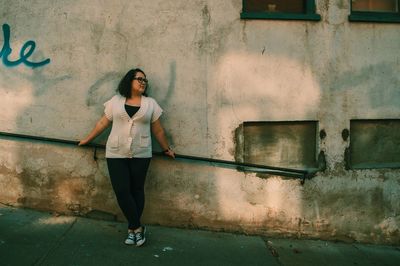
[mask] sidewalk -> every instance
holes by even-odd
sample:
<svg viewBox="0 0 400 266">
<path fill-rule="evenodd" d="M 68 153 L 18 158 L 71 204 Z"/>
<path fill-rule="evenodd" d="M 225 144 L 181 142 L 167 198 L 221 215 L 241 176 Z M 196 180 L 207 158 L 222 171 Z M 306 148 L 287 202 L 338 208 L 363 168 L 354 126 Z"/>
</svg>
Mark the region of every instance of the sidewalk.
<svg viewBox="0 0 400 266">
<path fill-rule="evenodd" d="M 121 223 L 95 220 L 77 217 L 53 216 L 48 213 L 9 207 L 0 204 L 0 265 L 156 265 L 233 265 L 325 265 L 394 265 L 400 265 L 400 247 L 336 243 L 311 240 L 271 239 L 265 242 L 262 237 L 170 228 L 155 226 L 148 226 L 147 243 L 141 248 L 123 245 L 126 229 L 125 224 Z"/>
</svg>

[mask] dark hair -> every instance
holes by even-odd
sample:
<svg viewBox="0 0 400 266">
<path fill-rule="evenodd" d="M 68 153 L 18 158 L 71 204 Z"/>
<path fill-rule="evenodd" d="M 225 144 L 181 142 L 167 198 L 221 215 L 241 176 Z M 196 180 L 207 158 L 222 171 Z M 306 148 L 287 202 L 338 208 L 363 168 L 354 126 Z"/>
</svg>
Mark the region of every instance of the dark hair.
<svg viewBox="0 0 400 266">
<path fill-rule="evenodd" d="M 118 86 L 117 91 L 123 96 L 127 98 L 130 98 L 131 96 L 131 92 L 132 82 L 138 72 L 140 72 L 144 74 L 146 77 L 146 75 L 143 70 L 139 69 L 140 68 L 137 68 L 129 70 L 121 80 Z M 146 94 L 148 84 L 146 84 L 146 86 L 145 90 L 143 94 L 145 96 L 147 96 L 147 92 Z"/>
</svg>

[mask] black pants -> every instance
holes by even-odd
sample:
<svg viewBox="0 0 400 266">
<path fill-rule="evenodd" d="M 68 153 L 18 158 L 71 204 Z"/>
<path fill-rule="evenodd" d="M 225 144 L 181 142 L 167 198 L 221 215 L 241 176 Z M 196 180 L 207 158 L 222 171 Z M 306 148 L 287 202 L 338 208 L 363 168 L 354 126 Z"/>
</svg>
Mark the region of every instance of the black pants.
<svg viewBox="0 0 400 266">
<path fill-rule="evenodd" d="M 112 185 L 119 205 L 124 215 L 128 221 L 128 228 L 133 230 L 138 228 L 141 226 L 140 219 L 143 212 L 145 200 L 144 189 L 145 180 L 147 172 L 151 159 L 152 158 L 107 158 L 107 164 Z"/>
</svg>

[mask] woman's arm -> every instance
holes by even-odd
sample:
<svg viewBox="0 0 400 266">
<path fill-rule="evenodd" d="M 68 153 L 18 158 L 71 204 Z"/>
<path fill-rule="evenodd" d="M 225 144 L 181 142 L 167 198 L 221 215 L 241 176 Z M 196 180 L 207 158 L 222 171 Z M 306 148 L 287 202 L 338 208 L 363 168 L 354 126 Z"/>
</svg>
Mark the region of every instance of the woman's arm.
<svg viewBox="0 0 400 266">
<path fill-rule="evenodd" d="M 111 121 L 107 119 L 108 118 L 104 115 L 96 124 L 95 126 L 86 138 L 80 141 L 78 145 L 80 146 L 85 145 L 91 141 L 97 136 L 103 132 L 111 123 Z"/>
<path fill-rule="evenodd" d="M 168 144 L 167 138 L 166 138 L 164 130 L 159 119 L 156 120 L 156 121 L 151 124 L 151 129 L 153 134 L 163 150 L 165 155 L 172 157 L 170 158 L 175 158 L 175 154 L 171 149 Z"/>
</svg>

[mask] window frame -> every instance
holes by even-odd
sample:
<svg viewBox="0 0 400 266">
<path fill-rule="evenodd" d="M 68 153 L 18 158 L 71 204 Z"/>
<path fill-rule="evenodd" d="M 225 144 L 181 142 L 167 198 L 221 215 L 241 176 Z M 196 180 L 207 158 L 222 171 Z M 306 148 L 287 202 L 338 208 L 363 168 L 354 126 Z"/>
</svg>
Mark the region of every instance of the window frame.
<svg viewBox="0 0 400 266">
<path fill-rule="evenodd" d="M 277 20 L 294 20 L 317 21 L 322 20 L 320 15 L 316 13 L 316 7 L 315 0 L 305 0 L 306 9 L 304 13 L 297 13 L 275 12 L 248 12 L 244 11 L 244 8 L 246 0 L 242 0 L 242 11 L 240 15 L 240 19 L 254 19 Z"/>
<path fill-rule="evenodd" d="M 363 11 L 353 11 L 353 5 L 352 0 L 348 0 L 350 1 L 350 14 L 348 18 L 350 22 L 368 22 L 389 23 L 400 23 L 400 0 L 396 0 L 398 1 L 399 11 L 396 12 L 398 13 L 390 12 L 385 12 Z"/>
</svg>

